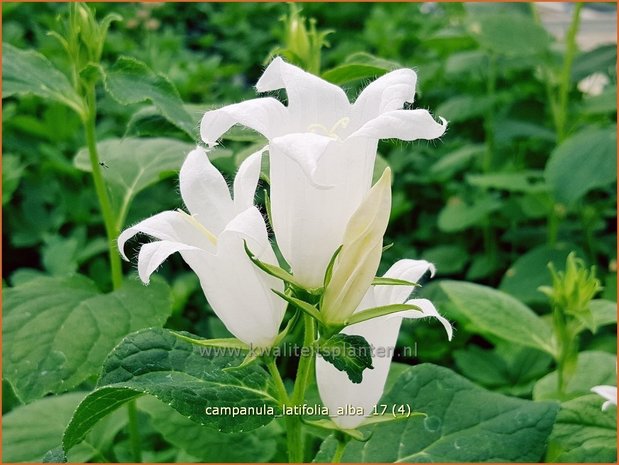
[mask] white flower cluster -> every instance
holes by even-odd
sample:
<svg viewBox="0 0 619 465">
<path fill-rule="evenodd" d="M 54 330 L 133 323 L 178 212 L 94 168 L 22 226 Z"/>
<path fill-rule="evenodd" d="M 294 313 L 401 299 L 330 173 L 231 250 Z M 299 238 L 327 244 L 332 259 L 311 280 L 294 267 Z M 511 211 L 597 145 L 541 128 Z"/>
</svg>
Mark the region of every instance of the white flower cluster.
<svg viewBox="0 0 619 465">
<path fill-rule="evenodd" d="M 287 106 L 271 96 L 253 99 L 205 113 L 201 121 L 201 137 L 210 148 L 236 123 L 254 130 L 268 138 L 268 145 L 242 162 L 231 191 L 222 175 L 209 161 L 208 150 L 198 147 L 189 154 L 180 171 L 180 191 L 189 214 L 180 210 L 162 212 L 125 230 L 117 240 L 122 253 L 126 240 L 141 232 L 157 240 L 143 245 L 138 256 L 139 277 L 145 282 L 168 256 L 178 251 L 200 279 L 201 286 L 213 310 L 235 337 L 255 347 L 271 347 L 277 336 L 288 303 L 272 291 L 284 292 L 284 282 L 258 268 L 247 256 L 245 243 L 259 261 L 278 266 L 263 217 L 253 202 L 264 152 L 268 150 L 272 226 L 277 244 L 297 283 L 308 289 L 320 289 L 325 284 L 325 273 L 334 254 L 341 247 L 332 268 L 332 275 L 324 288 L 320 310 L 325 321 L 335 325 L 343 323 L 354 313 L 380 306 L 408 303 L 419 308 L 383 316 L 344 327 L 343 333 L 363 336 L 372 347 L 394 347 L 402 318 L 438 317 L 451 339 L 452 328 L 427 299 L 408 299 L 414 286 L 402 285 L 371 286 L 380 260 L 391 204 L 391 174 L 388 168 L 373 188 L 371 184 L 379 139 L 394 138 L 408 141 L 439 138 L 446 129 L 446 121 L 437 122 L 426 110 L 404 108 L 405 103 L 413 103 L 417 75 L 410 69 L 394 70 L 368 85 L 352 104 L 342 89 L 275 57 L 255 86 L 259 92 L 286 89 Z M 388 357 L 373 356 L 373 369 L 364 371 L 362 383 L 353 384 L 346 375 L 318 356 L 315 375 L 323 402 L 332 411 L 345 404 L 361 405 L 367 416 L 382 394 L 391 361 L 390 351 Z M 434 265 L 422 260 L 398 260 L 384 277 L 416 283 L 427 271 L 434 273 Z M 363 420 L 363 416 L 353 415 L 333 419 L 342 428 L 356 428 Z"/>
</svg>

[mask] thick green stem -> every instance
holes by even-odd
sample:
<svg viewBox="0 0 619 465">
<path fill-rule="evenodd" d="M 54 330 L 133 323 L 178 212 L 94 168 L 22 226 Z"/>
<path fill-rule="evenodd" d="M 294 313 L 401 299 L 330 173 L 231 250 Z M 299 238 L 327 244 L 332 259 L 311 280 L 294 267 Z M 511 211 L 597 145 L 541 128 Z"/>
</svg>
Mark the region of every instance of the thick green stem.
<svg viewBox="0 0 619 465">
<path fill-rule="evenodd" d="M 136 401 L 132 399 L 127 405 L 128 410 L 129 428 L 129 437 L 132 454 L 134 462 L 138 463 L 142 462 L 141 446 L 141 442 L 138 424 L 137 414 L 137 410 Z"/>
<path fill-rule="evenodd" d="M 122 285 L 122 270 L 120 256 L 115 245 L 118 234 L 118 231 L 115 225 L 115 217 L 107 190 L 101 167 L 97 149 L 95 128 L 96 112 L 96 106 L 94 86 L 90 86 L 86 96 L 88 111 L 88 115 L 84 121 L 85 133 L 89 156 L 91 164 L 92 175 L 106 231 L 108 242 L 108 251 L 113 288 L 116 289 Z"/>
<path fill-rule="evenodd" d="M 305 391 L 309 382 L 314 364 L 315 355 L 313 347 L 315 338 L 315 322 L 313 318 L 308 315 L 304 315 L 304 341 L 291 400 L 291 404 L 299 406 L 303 404 L 305 397 Z M 300 417 L 293 415 L 286 415 L 287 439 L 289 458 L 289 463 L 301 463 L 304 459 L 304 446 L 302 426 Z"/>
</svg>

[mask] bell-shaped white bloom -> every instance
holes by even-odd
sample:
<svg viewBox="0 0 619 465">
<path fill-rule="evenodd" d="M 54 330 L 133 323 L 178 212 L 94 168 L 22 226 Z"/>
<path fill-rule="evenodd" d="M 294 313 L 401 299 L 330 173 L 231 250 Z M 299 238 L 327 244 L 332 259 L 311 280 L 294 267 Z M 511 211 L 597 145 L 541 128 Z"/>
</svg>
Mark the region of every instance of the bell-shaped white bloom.
<svg viewBox="0 0 619 465">
<path fill-rule="evenodd" d="M 269 347 L 277 335 L 287 304 L 270 290 L 284 291 L 283 282 L 259 270 L 249 259 L 244 249 L 244 240 L 257 258 L 267 263 L 278 264 L 269 241 L 264 219 L 253 203 L 254 196 L 260 172 L 262 152 L 257 152 L 245 160 L 235 177 L 232 198 L 226 181 L 218 170 L 211 164 L 205 151 L 199 147 L 189 153 L 180 171 L 180 188 L 182 197 L 190 215 L 182 211 L 166 211 L 151 217 L 125 230 L 118 238 L 118 247 L 125 259 L 124 243 L 138 233 L 146 234 L 158 240 L 142 245 L 138 258 L 138 272 L 142 281 L 148 283 L 150 276 L 169 255 L 178 252 L 198 276 L 204 293 L 216 314 L 235 337 L 248 344 L 258 347 Z"/>
<path fill-rule="evenodd" d="M 342 89 L 277 58 L 268 66 L 256 86 L 259 92 L 286 89 L 288 106 L 271 97 L 253 99 L 207 112 L 201 121 L 201 137 L 211 146 L 233 125 L 240 124 L 258 131 L 269 140 L 272 224 L 281 252 L 290 265 L 297 280 L 308 287 L 321 287 L 328 262 L 337 248 L 341 245 L 345 229 L 351 216 L 361 203 L 370 188 L 379 139 L 394 138 L 403 140 L 432 139 L 440 137 L 446 129 L 446 121 L 436 122 L 428 111 L 403 109 L 404 103 L 413 103 L 416 81 L 416 73 L 409 69 L 395 70 L 381 77 L 366 87 L 352 105 Z"/>
<path fill-rule="evenodd" d="M 449 322 L 439 314 L 432 303 L 426 299 L 408 299 L 414 287 L 406 286 L 384 285 L 386 286 L 372 286 L 366 293 L 355 313 L 373 307 L 405 303 L 417 306 L 420 310 L 410 310 L 391 314 L 348 326 L 342 332 L 346 334 L 363 336 L 368 342 L 372 350 L 373 369 L 366 369 L 363 373 L 363 381 L 358 384 L 351 382 L 346 373 L 338 370 L 319 356 L 316 360 L 316 377 L 320 395 L 324 405 L 328 407 L 333 420 L 341 429 L 353 429 L 361 425 L 365 417 L 371 415 L 383 392 L 403 317 L 415 319 L 430 317 L 437 318 L 444 327 L 450 341 L 452 337 L 452 328 Z M 417 282 L 429 269 L 434 275 L 434 266 L 427 261 L 405 259 L 395 263 L 384 276 L 413 282 Z M 341 416 L 336 415 L 338 409 L 347 406 L 362 407 L 365 415 L 350 414 Z"/>
<path fill-rule="evenodd" d="M 342 248 L 335 261 L 331 278 L 325 289 L 321 306 L 323 321 L 327 324 L 342 324 L 352 315 L 364 296 L 376 274 L 382 254 L 383 238 L 387 227 L 391 209 L 391 170 L 387 168 L 380 179 L 372 188 L 358 209 L 353 213 L 345 231 Z"/>
<path fill-rule="evenodd" d="M 598 385 L 600 386 L 595 386 L 590 390 L 607 400 L 602 405 L 602 411 L 607 410 L 612 405 L 617 406 L 617 387 L 608 385 Z"/>
</svg>

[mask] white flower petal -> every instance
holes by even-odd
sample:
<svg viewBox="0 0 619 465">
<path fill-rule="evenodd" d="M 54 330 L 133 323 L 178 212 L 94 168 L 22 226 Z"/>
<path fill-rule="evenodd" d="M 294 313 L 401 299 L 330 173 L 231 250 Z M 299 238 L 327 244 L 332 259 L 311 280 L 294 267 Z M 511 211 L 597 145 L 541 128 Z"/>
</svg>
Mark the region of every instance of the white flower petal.
<svg viewBox="0 0 619 465">
<path fill-rule="evenodd" d="M 208 251 L 214 251 L 214 245 L 210 237 L 195 224 L 188 220 L 188 215 L 182 212 L 176 211 L 166 211 L 148 218 L 133 226 L 128 228 L 119 235 L 117 242 L 119 251 L 125 260 L 129 260 L 124 252 L 124 246 L 127 240 L 139 233 L 146 234 L 160 240 L 164 240 L 181 243 L 199 248 Z"/>
<path fill-rule="evenodd" d="M 208 254 L 201 249 L 178 242 L 163 240 L 145 244 L 141 247 L 138 258 L 138 273 L 140 278 L 145 284 L 149 284 L 150 276 L 172 253 L 186 251 L 196 251 L 206 256 Z"/>
<path fill-rule="evenodd" d="M 424 260 L 402 259 L 392 265 L 384 275 L 384 277 L 399 279 L 411 282 L 417 283 L 426 272 L 430 271 L 433 277 L 435 270 L 434 265 Z M 376 301 L 378 306 L 394 304 L 395 303 L 402 303 L 407 300 L 410 295 L 414 290 L 414 286 L 400 286 L 382 285 L 373 287 Z"/>
<path fill-rule="evenodd" d="M 447 127 L 447 121 L 441 117 L 441 123 L 436 122 L 429 112 L 425 110 L 415 109 L 417 110 L 396 110 L 387 112 L 368 122 L 348 137 L 366 137 L 378 139 L 388 139 L 393 138 L 407 141 L 411 141 L 421 139 L 430 140 L 440 137 L 445 131 Z"/>
<path fill-rule="evenodd" d="M 349 405 L 363 408 L 364 416 L 353 415 L 332 417 L 333 421 L 342 428 L 355 428 L 363 422 L 364 417 L 372 414 L 373 406 L 377 404 L 383 393 L 401 323 L 401 318 L 377 318 L 347 327 L 342 332 L 346 334 L 363 336 L 371 346 L 373 351 L 372 357 L 373 369 L 364 369 L 362 382 L 358 384 L 352 383 L 344 372 L 338 370 L 319 356 L 316 360 L 316 379 L 322 401 L 329 408 L 331 415 L 335 415 L 337 408 Z"/>
<path fill-rule="evenodd" d="M 184 202 L 192 216 L 214 234 L 218 235 L 231 219 L 234 213 L 233 204 L 228 185 L 221 173 L 211 163 L 205 151 L 199 147 L 189 153 L 182 166 L 179 177 L 181 194 Z"/>
<path fill-rule="evenodd" d="M 201 121 L 200 132 L 202 140 L 210 146 L 214 146 L 219 138 L 233 126 L 237 124 L 253 129 L 269 139 L 282 132 L 287 126 L 289 118 L 287 109 L 282 103 L 270 97 L 248 100 L 240 103 L 227 106 L 219 109 L 206 112 Z"/>
<path fill-rule="evenodd" d="M 320 161 L 329 146 L 335 141 L 328 137 L 316 134 L 308 133 L 296 133 L 274 138 L 271 142 L 269 148 L 272 154 L 272 157 L 285 156 L 299 165 L 300 168 L 314 187 L 321 189 L 326 189 L 332 187 L 324 184 L 321 180 L 317 179 L 317 172 Z"/>
<path fill-rule="evenodd" d="M 351 127 L 358 128 L 367 122 L 386 112 L 401 109 L 405 102 L 413 103 L 417 78 L 416 73 L 410 69 L 398 69 L 384 75 L 369 84 L 360 94 L 353 105 Z"/>
<path fill-rule="evenodd" d="M 238 214 L 250 207 L 254 205 L 254 198 L 257 185 L 259 180 L 261 169 L 262 155 L 268 148 L 268 146 L 251 155 L 243 161 L 235 177 L 233 186 L 234 198 L 234 203 L 235 213 Z"/>
<path fill-rule="evenodd" d="M 273 227 L 279 248 L 299 281 L 308 287 L 318 287 L 322 285 L 326 267 L 334 252 L 342 243 L 344 231 L 351 216 L 361 203 L 370 188 L 376 151 L 376 142 L 370 143 L 361 138 L 350 141 L 330 141 L 320 136 L 311 135 L 308 139 L 307 135 L 279 138 L 270 145 L 270 193 Z M 315 156 L 319 161 L 314 178 L 323 185 L 335 186 L 328 189 L 322 188 L 307 175 L 311 168 L 302 168 L 300 163 L 294 158 L 295 142 L 308 147 L 308 158 L 312 157 L 310 142 L 298 142 L 304 138 L 314 142 Z M 321 155 L 315 155 L 325 146 L 327 150 Z"/>
<path fill-rule="evenodd" d="M 591 387 L 591 391 L 599 395 L 606 400 L 601 407 L 603 411 L 607 410 L 611 405 L 617 406 L 617 387 L 608 385 L 599 385 L 592 388 Z"/>
<path fill-rule="evenodd" d="M 295 119 L 294 124 L 297 128 L 296 132 L 310 131 L 309 126 L 316 124 L 322 126 L 328 130 L 343 118 L 347 117 L 351 106 L 347 96 L 341 88 L 328 82 L 297 67 L 284 62 L 280 57 L 276 57 L 268 66 L 255 86 L 260 93 L 285 88 L 288 98 L 288 108 Z"/>
<path fill-rule="evenodd" d="M 276 259 L 269 242 L 263 218 L 255 207 L 251 207 L 234 219 L 219 237 L 217 255 L 207 262 L 201 257 L 193 252 L 183 252 L 183 256 L 199 277 L 202 288 L 212 308 L 231 333 L 244 342 L 259 347 L 269 346 L 277 335 L 285 311 L 286 303 L 273 293 L 271 289 L 283 291 L 283 283 L 259 269 L 251 262 L 244 251 L 243 240 L 247 241 L 248 247 L 262 260 L 276 265 Z"/>
<path fill-rule="evenodd" d="M 450 342 L 453 336 L 453 329 L 449 321 L 439 314 L 432 302 L 427 299 L 410 299 L 405 303 L 419 307 L 422 311 L 416 310 L 410 310 L 391 314 L 386 316 L 386 318 L 400 318 L 419 319 L 429 317 L 433 317 L 439 320 L 439 321 L 443 326 L 447 334 Z"/>
</svg>

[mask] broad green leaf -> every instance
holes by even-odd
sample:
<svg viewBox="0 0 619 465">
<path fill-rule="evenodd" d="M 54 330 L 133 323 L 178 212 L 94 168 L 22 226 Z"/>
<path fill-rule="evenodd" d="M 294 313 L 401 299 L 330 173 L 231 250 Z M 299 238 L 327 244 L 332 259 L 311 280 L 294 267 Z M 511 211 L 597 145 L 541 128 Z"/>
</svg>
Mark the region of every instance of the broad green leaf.
<svg viewBox="0 0 619 465">
<path fill-rule="evenodd" d="M 595 299 L 590 302 L 589 307 L 592 313 L 594 325 L 598 328 L 607 325 L 617 323 L 617 303 L 612 301 L 601 299 Z"/>
<path fill-rule="evenodd" d="M 486 350 L 473 345 L 466 349 L 461 349 L 454 352 L 454 359 L 459 370 L 468 378 L 489 389 L 509 395 L 521 396 L 530 396 L 535 382 L 548 371 L 552 358 L 547 354 L 535 349 L 509 344 L 502 344 L 491 350 Z"/>
<path fill-rule="evenodd" d="M 546 50 L 550 42 L 550 35 L 542 26 L 538 24 L 529 15 L 516 14 L 510 15 L 486 13 L 472 18 L 470 28 L 481 46 L 496 53 L 509 56 L 538 54 Z"/>
<path fill-rule="evenodd" d="M 556 141 L 556 133 L 552 130 L 538 124 L 531 122 L 512 119 L 507 119 L 496 122 L 495 134 L 496 140 L 505 143 L 511 143 L 514 139 L 519 138 L 528 140 L 533 139 L 538 139 L 549 142 L 554 144 Z"/>
<path fill-rule="evenodd" d="M 537 400 L 560 399 L 569 399 L 589 394 L 592 387 L 599 385 L 612 385 L 616 384 L 617 373 L 616 370 L 616 356 L 607 352 L 593 351 L 583 351 L 578 354 L 576 369 L 572 376 L 568 381 L 563 394 L 557 394 L 557 374 L 555 370 L 539 380 L 536 384 L 533 391 L 533 398 Z"/>
<path fill-rule="evenodd" d="M 195 148 L 195 145 L 173 139 L 161 138 L 124 138 L 122 139 L 109 139 L 98 144 L 99 158 L 106 166 L 102 171 L 108 184 L 113 205 L 118 214 L 117 227 L 121 229 L 130 205 L 134 197 L 141 191 L 163 179 L 177 174 L 188 153 Z M 84 171 L 90 171 L 91 167 L 87 149 L 82 149 L 76 155 L 74 161 L 75 166 Z M 223 150 L 215 149 L 209 153 L 209 157 L 214 157 Z"/>
<path fill-rule="evenodd" d="M 138 400 L 138 408 L 150 416 L 152 426 L 172 445 L 197 458 L 200 462 L 207 463 L 269 462 L 276 455 L 278 438 L 283 437 L 283 431 L 276 421 L 252 431 L 243 433 L 224 433 L 212 430 L 190 420 L 166 405 L 151 397 L 144 397 Z"/>
<path fill-rule="evenodd" d="M 371 347 L 364 337 L 356 335 L 349 335 L 341 333 L 333 336 L 323 343 L 318 350 L 323 359 L 331 364 L 340 371 L 344 371 L 352 383 L 361 383 L 363 376 L 364 369 L 373 369 L 372 364 L 372 360 Z"/>
<path fill-rule="evenodd" d="M 485 286 L 471 283 L 452 281 L 442 281 L 440 286 L 457 308 L 457 312 L 470 322 L 472 326 L 483 334 L 525 346 L 535 348 L 553 354 L 555 349 L 551 344 L 552 331 L 549 326 L 527 306 L 508 294 Z"/>
<path fill-rule="evenodd" d="M 81 275 L 67 278 L 38 278 L 4 291 L 3 339 L 10 351 L 3 351 L 4 376 L 12 385 L 17 396 L 26 403 L 41 397 L 48 393 L 60 393 L 71 389 L 100 372 L 101 364 L 110 350 L 128 333 L 145 327 L 162 325 L 170 315 L 169 287 L 160 281 L 155 281 L 148 288 L 135 281 L 128 282 L 120 289 L 109 294 L 100 294 L 93 282 Z"/>
<path fill-rule="evenodd" d="M 56 396 L 52 396 L 37 400 L 30 404 L 18 407 L 7 414 L 3 417 L 2 456 L 3 462 L 39 462 L 47 452 L 61 444 L 63 432 L 79 402 L 86 396 L 86 392 L 73 392 Z M 126 415 L 123 411 L 121 415 L 111 416 L 106 421 L 99 424 L 96 429 L 92 431 L 84 442 L 70 452 L 68 458 L 69 462 L 85 462 L 92 459 L 101 460 L 100 454 L 105 447 L 109 446 L 114 436 L 126 422 Z"/>
<path fill-rule="evenodd" d="M 133 104 L 149 100 L 161 113 L 166 119 L 189 135 L 192 140 L 197 140 L 197 130 L 199 121 L 194 119 L 185 109 L 177 90 L 168 78 L 151 70 L 146 64 L 130 57 L 121 56 L 105 75 L 105 88 L 115 100 L 124 105 Z"/>
<path fill-rule="evenodd" d="M 342 458 L 343 462 L 535 462 L 541 461 L 558 408 L 557 403 L 532 401 L 513 398 L 484 390 L 448 369 L 430 364 L 424 364 L 410 368 L 402 374 L 390 392 L 379 401 L 379 405 L 387 405 L 387 411 L 391 412 L 392 406 L 410 406 L 417 412 L 425 413 L 426 417 L 415 416 L 410 419 L 360 428 L 366 435 L 372 433 L 371 439 L 364 443 L 349 441 Z M 335 442 L 331 436 L 323 445 L 315 462 L 329 462 L 333 455 Z"/>
<path fill-rule="evenodd" d="M 499 173 L 477 174 L 470 174 L 465 177 L 468 184 L 479 187 L 484 188 L 503 190 L 510 192 L 535 193 L 540 192 L 545 192 L 547 188 L 543 180 L 543 173 L 535 171 L 523 171 L 515 173 Z"/>
<path fill-rule="evenodd" d="M 567 139 L 553 151 L 545 170 L 545 175 L 547 182 L 554 192 L 556 200 L 570 206 L 592 189 L 608 186 L 617 180 L 617 141 L 616 126 L 602 128 L 587 128 Z"/>
<path fill-rule="evenodd" d="M 470 205 L 458 198 L 451 199 L 447 205 L 440 212 L 438 218 L 438 226 L 441 231 L 450 232 L 462 231 L 480 222 L 491 213 L 499 209 L 502 204 L 497 200 L 490 197 L 485 197 L 471 205 Z"/>
<path fill-rule="evenodd" d="M 44 56 L 33 50 L 22 50 L 3 42 L 2 47 L 2 88 L 3 98 L 18 94 L 31 94 L 46 99 L 52 100 L 68 106 L 81 115 L 84 111 L 81 99 L 65 75 L 60 71 Z"/>
<path fill-rule="evenodd" d="M 594 462 L 611 463 L 616 463 L 617 459 L 617 407 L 612 407 L 606 411 L 601 411 L 601 406 L 604 401 L 599 395 L 591 394 L 562 403 L 551 435 L 545 462 L 555 463 L 560 462 L 590 463 Z"/>
<path fill-rule="evenodd" d="M 576 250 L 577 254 L 581 257 L 580 248 L 572 244 L 562 243 L 558 243 L 555 247 L 541 246 L 531 249 L 517 259 L 508 269 L 502 279 L 499 288 L 500 290 L 509 294 L 528 304 L 543 304 L 548 303 L 548 298 L 542 293 L 537 290 L 541 286 L 551 286 L 551 275 L 547 267 L 548 263 L 551 262 L 558 266 L 564 264 L 568 255 L 572 250 Z M 531 272 L 531 270 L 540 270 L 536 272 Z"/>
<path fill-rule="evenodd" d="M 243 355 L 234 350 L 223 348 L 198 347 L 177 337 L 170 331 L 163 329 L 146 329 L 127 336 L 109 355 L 103 366 L 97 389 L 87 396 L 75 412 L 64 434 L 63 445 L 66 452 L 79 443 L 87 432 L 101 419 L 128 401 L 146 394 L 152 395 L 172 407 L 190 420 L 223 432 L 239 432 L 252 430 L 270 422 L 278 411 L 278 402 L 274 396 L 270 378 L 265 370 L 255 364 L 234 370 L 223 370 L 241 363 Z"/>
<path fill-rule="evenodd" d="M 19 156 L 10 154 L 4 154 L 2 157 L 2 205 L 7 204 L 11 199 L 14 192 L 17 188 L 25 168 L 21 161 Z"/>
</svg>

